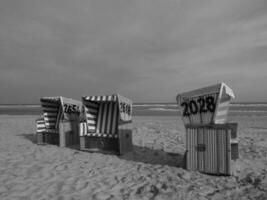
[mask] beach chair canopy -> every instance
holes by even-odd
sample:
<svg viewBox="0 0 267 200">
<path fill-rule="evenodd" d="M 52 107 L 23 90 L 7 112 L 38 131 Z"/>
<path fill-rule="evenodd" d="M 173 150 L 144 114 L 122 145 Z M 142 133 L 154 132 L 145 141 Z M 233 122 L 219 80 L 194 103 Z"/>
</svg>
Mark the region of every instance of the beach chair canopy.
<svg viewBox="0 0 267 200">
<path fill-rule="evenodd" d="M 228 110 L 230 103 L 231 99 L 235 97 L 233 92 L 231 88 L 224 83 L 220 83 L 218 84 L 186 92 L 179 94 L 176 98 L 178 105 L 183 108 L 183 118 L 185 124 L 201 124 L 224 123 L 228 114 Z"/>
<path fill-rule="evenodd" d="M 122 96 L 118 94 L 112 95 L 90 96 L 83 96 L 82 101 L 85 106 L 86 119 L 87 127 L 87 135 L 91 136 L 108 137 L 118 137 L 117 132 L 118 128 L 118 124 L 131 122 L 132 118 L 132 101 L 127 98 Z"/>
<path fill-rule="evenodd" d="M 227 99 L 232 98 L 232 99 L 236 97 L 235 96 L 232 89 L 224 83 L 218 83 L 218 84 L 194 90 L 182 93 L 177 95 L 176 99 L 178 104 L 182 103 L 183 101 L 187 99 L 192 98 L 208 95 L 215 94 L 220 94 L 221 98 Z"/>
<path fill-rule="evenodd" d="M 40 100 L 44 118 L 45 123 L 46 131 L 54 132 L 58 132 L 59 120 L 70 120 L 77 119 L 79 118 L 81 113 L 82 113 L 83 107 L 82 102 L 68 98 L 64 97 L 42 97 Z"/>
</svg>

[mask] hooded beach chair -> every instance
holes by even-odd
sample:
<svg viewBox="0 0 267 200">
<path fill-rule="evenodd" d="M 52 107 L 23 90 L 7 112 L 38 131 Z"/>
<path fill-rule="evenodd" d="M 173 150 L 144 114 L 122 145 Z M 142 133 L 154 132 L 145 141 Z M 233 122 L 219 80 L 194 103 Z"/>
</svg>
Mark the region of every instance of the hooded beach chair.
<svg viewBox="0 0 267 200">
<path fill-rule="evenodd" d="M 182 117 L 186 131 L 186 168 L 190 170 L 195 170 L 209 174 L 224 175 L 230 175 L 235 173 L 235 161 L 238 157 L 237 123 L 227 123 L 228 110 L 230 105 L 230 101 L 234 98 L 234 94 L 231 88 L 224 83 L 220 83 L 211 86 L 179 94 L 176 99 L 178 104 L 181 108 L 182 112 Z"/>
<path fill-rule="evenodd" d="M 75 145 L 79 146 L 79 126 L 80 116 L 83 111 L 83 106 L 81 102 L 69 98 L 61 97 L 41 97 L 40 101 L 43 113 L 43 118 L 36 120 L 37 143 L 40 144 L 45 143 L 52 144 L 56 144 L 62 146 L 71 146 Z"/>
<path fill-rule="evenodd" d="M 82 97 L 82 101 L 85 107 L 85 121 L 80 124 L 80 138 L 81 150 L 86 150 L 86 151 L 107 153 L 122 154 L 132 150 L 132 101 L 118 94 L 113 95 L 95 96 L 86 96 Z"/>
</svg>

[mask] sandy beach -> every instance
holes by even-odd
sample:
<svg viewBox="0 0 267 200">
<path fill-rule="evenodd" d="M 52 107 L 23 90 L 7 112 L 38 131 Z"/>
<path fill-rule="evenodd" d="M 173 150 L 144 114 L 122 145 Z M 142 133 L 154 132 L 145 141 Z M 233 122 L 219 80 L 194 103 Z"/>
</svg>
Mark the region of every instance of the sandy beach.
<svg viewBox="0 0 267 200">
<path fill-rule="evenodd" d="M 16 116 L 0 115 L 0 200 L 57 199 L 61 200 L 82 199 L 156 199 L 225 199 L 267 199 L 267 116 L 232 116 L 229 121 L 238 122 L 239 147 L 240 157 L 237 162 L 237 175 L 230 177 L 211 176 L 195 172 L 191 172 L 183 169 L 183 155 L 185 148 L 184 128 L 180 117 L 152 117 L 148 116 L 134 117 L 133 132 L 134 151 L 121 157 L 110 155 L 82 152 L 74 149 L 62 148 L 52 145 L 37 145 L 35 138 L 35 120 L 38 116 Z"/>
</svg>

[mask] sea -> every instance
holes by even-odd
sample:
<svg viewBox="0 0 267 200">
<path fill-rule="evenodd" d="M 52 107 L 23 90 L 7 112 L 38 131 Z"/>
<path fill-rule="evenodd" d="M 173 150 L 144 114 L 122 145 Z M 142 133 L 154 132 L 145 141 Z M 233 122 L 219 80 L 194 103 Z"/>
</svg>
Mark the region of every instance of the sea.
<svg viewBox="0 0 267 200">
<path fill-rule="evenodd" d="M 181 109 L 174 103 L 137 103 L 133 105 L 133 116 L 181 116 Z M 249 102 L 244 103 L 231 103 L 229 110 L 229 115 L 267 115 L 267 102 L 260 103 L 256 102 Z M 0 105 L 0 115 L 42 115 L 42 111 L 40 105 L 30 104 L 16 104 L 9 105 L 5 104 Z"/>
</svg>

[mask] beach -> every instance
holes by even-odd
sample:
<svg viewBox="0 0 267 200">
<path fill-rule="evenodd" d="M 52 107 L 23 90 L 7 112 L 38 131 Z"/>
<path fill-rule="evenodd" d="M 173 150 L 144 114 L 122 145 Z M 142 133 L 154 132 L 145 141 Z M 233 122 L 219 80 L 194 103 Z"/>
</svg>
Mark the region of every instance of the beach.
<svg viewBox="0 0 267 200">
<path fill-rule="evenodd" d="M 120 156 L 84 152 L 73 149 L 63 148 L 53 145 L 37 145 L 35 137 L 35 123 L 36 115 L 0 115 L 0 200 L 30 199 L 34 200 L 39 199 L 126 199 L 231 199 L 267 199 L 267 116 L 252 114 L 248 115 L 238 115 L 230 116 L 229 121 L 238 123 L 239 147 L 239 158 L 237 162 L 237 169 L 236 176 L 213 176 L 190 171 L 183 169 L 183 155 L 185 148 L 184 127 L 180 116 L 134 116 L 133 121 L 133 140 L 134 148 L 133 152 Z"/>
</svg>

